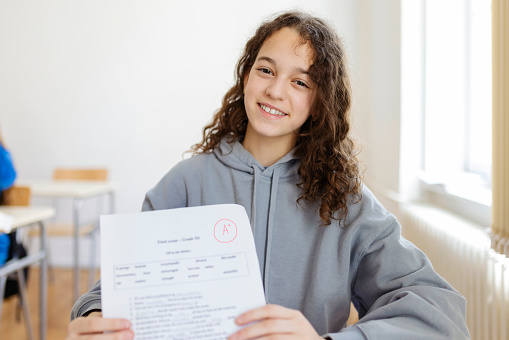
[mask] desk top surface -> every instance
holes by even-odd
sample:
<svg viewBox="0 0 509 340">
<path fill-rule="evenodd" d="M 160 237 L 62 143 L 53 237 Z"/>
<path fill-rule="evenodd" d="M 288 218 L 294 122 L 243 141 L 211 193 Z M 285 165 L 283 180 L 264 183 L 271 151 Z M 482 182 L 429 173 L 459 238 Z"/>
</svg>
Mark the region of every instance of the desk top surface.
<svg viewBox="0 0 509 340">
<path fill-rule="evenodd" d="M 39 222 L 50 218 L 55 215 L 55 209 L 51 207 L 35 206 L 0 206 L 0 212 L 9 215 L 13 217 L 12 229 L 13 229 Z"/>
<path fill-rule="evenodd" d="M 77 181 L 61 180 L 20 180 L 15 182 L 17 186 L 26 186 L 30 187 L 32 196 L 49 197 L 68 197 L 85 198 L 99 195 L 114 192 L 118 186 L 114 183 L 107 181 L 91 181 L 81 180 Z"/>
</svg>

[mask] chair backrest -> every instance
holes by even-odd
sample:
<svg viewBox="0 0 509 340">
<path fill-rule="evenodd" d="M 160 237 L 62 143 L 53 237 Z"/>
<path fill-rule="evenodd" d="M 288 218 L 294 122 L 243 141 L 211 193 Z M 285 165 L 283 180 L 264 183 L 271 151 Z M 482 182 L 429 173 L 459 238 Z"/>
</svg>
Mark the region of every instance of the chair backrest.
<svg viewBox="0 0 509 340">
<path fill-rule="evenodd" d="M 54 180 L 96 180 L 103 181 L 107 180 L 108 174 L 108 170 L 103 168 L 91 169 L 83 169 L 61 168 L 57 168 L 54 170 L 53 177 Z"/>
<path fill-rule="evenodd" d="M 29 187 L 15 186 L 7 189 L 2 193 L 3 197 L 3 205 L 9 205 L 26 206 L 30 205 L 30 199 L 31 193 Z"/>
</svg>

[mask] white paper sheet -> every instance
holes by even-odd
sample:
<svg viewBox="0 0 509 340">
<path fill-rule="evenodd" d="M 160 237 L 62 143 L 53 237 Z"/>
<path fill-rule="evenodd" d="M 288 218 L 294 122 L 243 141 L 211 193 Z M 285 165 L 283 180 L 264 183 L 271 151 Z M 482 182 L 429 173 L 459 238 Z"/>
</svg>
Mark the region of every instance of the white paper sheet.
<svg viewBox="0 0 509 340">
<path fill-rule="evenodd" d="M 229 204 L 113 215 L 101 216 L 101 273 L 102 307 L 104 317 L 131 319 L 137 340 L 168 339 L 225 339 L 239 328 L 234 322 L 235 317 L 243 312 L 264 305 L 265 301 L 253 237 L 247 214 L 242 206 Z"/>
</svg>

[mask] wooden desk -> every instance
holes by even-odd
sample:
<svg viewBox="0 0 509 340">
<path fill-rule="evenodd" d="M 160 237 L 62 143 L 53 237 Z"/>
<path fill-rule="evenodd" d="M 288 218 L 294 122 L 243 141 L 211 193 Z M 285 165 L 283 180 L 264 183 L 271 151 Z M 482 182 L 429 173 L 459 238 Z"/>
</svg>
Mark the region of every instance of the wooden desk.
<svg viewBox="0 0 509 340">
<path fill-rule="evenodd" d="M 15 185 L 30 187 L 32 196 L 37 197 L 69 198 L 73 199 L 73 209 L 72 213 L 73 225 L 73 241 L 74 293 L 73 292 L 74 301 L 76 301 L 80 295 L 79 288 L 79 230 L 81 225 L 80 216 L 80 209 L 85 199 L 107 195 L 109 198 L 109 213 L 114 213 L 114 193 L 118 186 L 114 183 L 106 181 L 91 181 L 81 180 L 77 181 L 57 180 L 18 180 Z"/>
<path fill-rule="evenodd" d="M 8 275 L 17 272 L 19 277 L 23 280 L 22 269 L 40 261 L 40 335 L 39 339 L 43 340 L 46 338 L 47 312 L 47 263 L 46 240 L 46 231 L 43 221 L 55 216 L 55 210 L 51 207 L 34 207 L 0 206 L 0 212 L 13 216 L 13 222 L 12 229 L 14 230 L 35 224 L 39 224 L 41 238 L 40 239 L 40 248 L 38 252 L 34 254 L 30 254 L 20 259 L 12 259 L 5 263 L 0 269 L 0 287 L 4 287 Z M 28 304 L 24 309 L 29 338 L 33 340 L 33 335 L 28 308 Z M 20 292 L 23 303 L 27 304 L 26 291 L 22 290 Z M 1 289 L 0 304 L 0 314 L 1 312 L 1 303 L 3 299 L 3 289 Z"/>
</svg>

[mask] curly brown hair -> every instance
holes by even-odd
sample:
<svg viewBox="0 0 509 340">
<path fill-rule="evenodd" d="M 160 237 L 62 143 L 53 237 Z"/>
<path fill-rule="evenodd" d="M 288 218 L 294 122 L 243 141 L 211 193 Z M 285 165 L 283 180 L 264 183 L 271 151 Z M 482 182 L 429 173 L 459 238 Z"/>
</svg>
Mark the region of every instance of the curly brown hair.
<svg viewBox="0 0 509 340">
<path fill-rule="evenodd" d="M 195 153 L 208 153 L 213 151 L 226 136 L 228 143 L 244 140 L 248 121 L 244 105 L 244 80 L 251 68 L 264 41 L 276 32 L 285 27 L 291 28 L 297 31 L 305 42 L 309 42 L 314 50 L 313 63 L 309 70 L 310 79 L 317 85 L 317 96 L 310 116 L 298 131 L 295 148 L 295 154 L 302 159 L 299 171 L 302 181 L 298 184 L 303 194 L 297 199 L 297 203 L 303 199 L 309 202 L 316 202 L 319 206 L 319 213 L 323 225 L 330 225 L 332 220 L 346 221 L 348 200 L 353 197 L 355 202 L 361 199 L 361 179 L 362 175 L 353 139 L 349 136 L 350 122 L 351 90 L 344 49 L 342 43 L 331 27 L 323 20 L 301 12 L 288 12 L 279 15 L 275 19 L 265 22 L 257 29 L 255 34 L 247 43 L 244 51 L 236 66 L 235 84 L 223 97 L 222 106 L 215 115 L 212 122 L 203 129 L 203 141 L 194 145 L 191 150 Z"/>
</svg>

